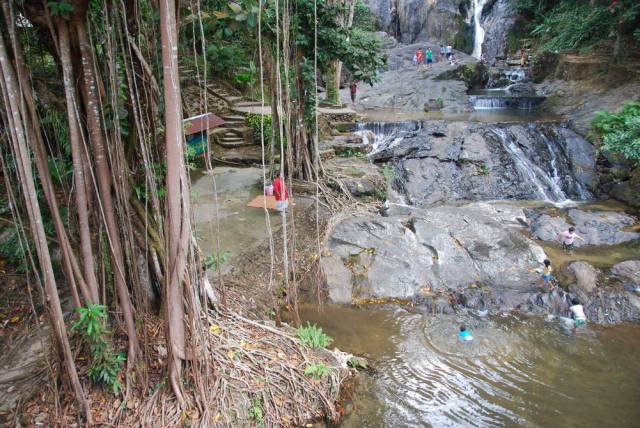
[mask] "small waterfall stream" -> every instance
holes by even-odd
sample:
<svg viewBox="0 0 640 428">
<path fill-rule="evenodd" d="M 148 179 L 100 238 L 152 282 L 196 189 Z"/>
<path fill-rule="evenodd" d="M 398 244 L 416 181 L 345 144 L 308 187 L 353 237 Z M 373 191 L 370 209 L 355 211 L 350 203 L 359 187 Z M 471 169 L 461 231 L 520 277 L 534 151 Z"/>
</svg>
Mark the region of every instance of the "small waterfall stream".
<svg viewBox="0 0 640 428">
<path fill-rule="evenodd" d="M 514 139 L 507 135 L 506 130 L 495 127 L 491 129 L 499 138 L 503 146 L 511 156 L 517 168 L 524 178 L 529 180 L 532 185 L 536 188 L 538 195 L 544 201 L 556 203 L 565 203 L 570 201 L 570 200 L 560 186 L 560 178 L 556 166 L 556 159 L 555 154 L 547 138 L 543 138 L 549 151 L 550 155 L 552 170 L 552 175 L 545 171 L 529 159 Z"/>
<path fill-rule="evenodd" d="M 374 154 L 382 148 L 392 148 L 400 143 L 404 137 L 409 132 L 416 132 L 422 129 L 422 122 L 410 121 L 404 122 L 374 122 L 358 123 L 356 129 L 355 134 L 361 136 L 364 145 L 371 145 L 372 150 L 369 154 Z"/>
<path fill-rule="evenodd" d="M 474 35 L 474 45 L 473 49 L 472 54 L 475 58 L 480 59 L 482 54 L 482 44 L 484 40 L 485 32 L 481 26 L 481 22 L 482 12 L 487 0 L 473 0 L 473 13 Z"/>
</svg>

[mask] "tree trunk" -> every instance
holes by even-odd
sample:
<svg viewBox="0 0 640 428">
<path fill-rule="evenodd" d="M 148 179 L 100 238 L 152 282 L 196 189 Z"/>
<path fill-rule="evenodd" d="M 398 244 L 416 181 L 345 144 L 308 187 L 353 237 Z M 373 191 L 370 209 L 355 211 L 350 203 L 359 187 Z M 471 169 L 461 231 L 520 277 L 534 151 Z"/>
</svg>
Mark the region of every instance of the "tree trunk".
<svg viewBox="0 0 640 428">
<path fill-rule="evenodd" d="M 1 4 L 11 39 L 21 97 L 24 102 L 21 106 L 23 120 L 27 133 L 28 141 L 33 151 L 36 166 L 44 194 L 47 201 L 62 253 L 62 264 L 75 307 L 82 305 L 76 286 L 81 288 L 83 295 L 89 294 L 88 289 L 81 272 L 67 233 L 60 215 L 58 204 L 48 165 L 43 136 L 36 109 L 36 105 L 31 90 L 29 73 L 26 67 L 21 47 L 16 37 L 14 24 L 15 20 L 13 10 L 10 9 L 10 3 L 6 2 Z"/>
<path fill-rule="evenodd" d="M 177 59 L 178 47 L 175 2 L 171 0 L 160 0 L 160 26 L 162 49 L 165 116 L 165 136 L 167 167 L 166 184 L 166 252 L 168 259 L 166 263 L 168 272 L 165 276 L 165 304 L 167 341 L 169 352 L 169 380 L 178 401 L 184 406 L 184 400 L 180 384 L 182 367 L 182 362 L 185 358 L 186 338 L 185 340 L 184 309 L 182 292 L 187 270 L 187 257 L 191 232 L 189 206 L 189 190 L 184 162 L 184 143 L 182 123 L 181 94 Z"/>
<path fill-rule="evenodd" d="M 2 34 L 0 36 L 0 67 L 2 71 L 2 90 L 11 132 L 11 141 L 31 228 L 33 239 L 35 243 L 50 310 L 52 327 L 63 354 L 65 367 L 75 394 L 89 425 L 92 423 L 90 409 L 86 400 L 76 369 L 66 329 L 49 251 L 41 213 L 39 205 L 25 136 L 24 127 L 19 106 L 19 92 L 14 71 L 9 61 Z"/>
<path fill-rule="evenodd" d="M 325 78 L 326 92 L 326 101 L 331 104 L 336 105 L 341 104 L 339 91 L 340 87 L 342 67 L 342 62 L 339 60 L 333 60 L 328 67 Z M 348 30 L 351 28 L 355 12 L 356 0 L 338 0 L 338 2 L 342 4 L 343 7 L 348 8 L 346 17 L 341 14 L 337 19 L 339 24 L 344 28 Z"/>
<path fill-rule="evenodd" d="M 86 31 L 84 16 L 80 19 L 74 20 L 74 26 L 81 56 L 83 78 L 82 83 L 84 103 L 90 140 L 92 144 L 99 194 L 99 202 L 100 217 L 104 219 L 106 225 L 108 242 L 111 254 L 115 286 L 124 319 L 128 337 L 128 352 L 127 361 L 128 369 L 133 370 L 139 347 L 134 321 L 132 305 L 126 283 L 124 258 L 119 226 L 116 221 L 112 192 L 112 178 L 105 147 L 104 135 L 103 135 L 99 110 L 99 98 L 94 70 L 92 53 Z"/>
<path fill-rule="evenodd" d="M 85 173 L 85 151 L 78 119 L 74 80 L 69 39 L 69 29 L 66 20 L 58 18 L 57 23 L 61 60 L 69 126 L 69 137 L 72 151 L 76 208 L 77 213 L 84 275 L 90 291 L 90 295 L 84 297 L 87 302 L 97 303 L 99 299 L 97 279 L 95 273 L 95 267 L 89 229 L 89 215 L 87 205 L 87 196 L 86 191 L 87 187 Z"/>
</svg>

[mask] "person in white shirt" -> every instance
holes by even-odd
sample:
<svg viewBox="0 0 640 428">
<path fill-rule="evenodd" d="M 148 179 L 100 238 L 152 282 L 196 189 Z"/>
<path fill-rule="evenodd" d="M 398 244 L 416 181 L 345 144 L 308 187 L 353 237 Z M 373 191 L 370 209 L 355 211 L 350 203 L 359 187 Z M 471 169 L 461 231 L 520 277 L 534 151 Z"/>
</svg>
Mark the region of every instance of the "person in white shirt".
<svg viewBox="0 0 640 428">
<path fill-rule="evenodd" d="M 583 306 L 576 298 L 572 299 L 572 304 L 569 309 L 571 313 L 571 315 L 575 322 L 575 325 L 578 326 L 586 324 L 587 319 L 584 310 Z"/>
<path fill-rule="evenodd" d="M 572 253 L 575 248 L 575 238 L 583 241 L 585 240 L 576 233 L 575 234 L 575 229 L 572 225 L 569 229 L 558 234 L 557 239 L 562 242 L 562 246 L 565 251 Z"/>
</svg>

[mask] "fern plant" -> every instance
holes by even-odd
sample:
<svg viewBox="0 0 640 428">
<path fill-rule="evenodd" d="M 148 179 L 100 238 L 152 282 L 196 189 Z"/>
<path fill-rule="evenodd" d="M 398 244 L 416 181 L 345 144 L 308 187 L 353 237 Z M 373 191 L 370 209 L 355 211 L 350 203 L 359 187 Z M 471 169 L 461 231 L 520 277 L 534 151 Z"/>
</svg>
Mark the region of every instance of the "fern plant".
<svg viewBox="0 0 640 428">
<path fill-rule="evenodd" d="M 617 113 L 605 112 L 598 112 L 592 121 L 592 125 L 597 135 L 601 138 L 602 142 L 601 150 L 607 152 L 614 152 L 619 153 L 626 158 L 637 165 L 640 164 L 640 102 L 627 102 L 621 110 Z"/>
<path fill-rule="evenodd" d="M 89 345 L 91 353 L 91 365 L 88 371 L 89 377 L 95 382 L 102 384 L 111 390 L 114 394 L 118 394 L 122 387 L 119 378 L 123 362 L 127 359 L 123 353 L 116 353 L 113 349 L 110 339 L 110 333 L 106 326 L 107 313 L 105 305 L 97 304 L 89 304 L 85 307 L 77 308 L 78 318 L 71 329 L 80 333 L 84 341 Z"/>
<path fill-rule="evenodd" d="M 329 345 L 333 340 L 332 338 L 324 333 L 321 327 L 307 323 L 307 326 L 302 326 L 297 329 L 297 334 L 299 338 L 303 345 L 313 348 L 323 348 Z"/>
<path fill-rule="evenodd" d="M 310 376 L 319 381 L 322 377 L 330 372 L 330 368 L 323 363 L 314 363 L 309 365 L 305 368 L 304 373 L 306 376 Z"/>
</svg>

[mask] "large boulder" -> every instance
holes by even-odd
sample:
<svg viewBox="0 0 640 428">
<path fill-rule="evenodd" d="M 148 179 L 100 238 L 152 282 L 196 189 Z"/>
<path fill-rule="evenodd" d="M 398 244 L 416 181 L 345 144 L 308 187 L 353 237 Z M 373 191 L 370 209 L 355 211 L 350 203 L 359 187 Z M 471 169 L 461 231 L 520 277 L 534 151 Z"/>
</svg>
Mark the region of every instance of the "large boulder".
<svg viewBox="0 0 640 428">
<path fill-rule="evenodd" d="M 624 229 L 636 223 L 636 218 L 624 213 L 612 211 L 588 211 L 577 209 L 571 209 L 566 212 L 566 216 L 543 214 L 537 210 L 526 210 L 527 217 L 530 221 L 532 234 L 539 239 L 547 241 L 555 241 L 559 233 L 567 229 L 572 225 L 576 228 L 576 232 L 585 240 L 575 240 L 576 247 L 588 245 L 612 245 L 640 238 L 640 233 L 625 231 Z"/>
<path fill-rule="evenodd" d="M 567 276 L 570 283 L 569 287 L 569 291 L 573 294 L 578 297 L 581 302 L 587 302 L 590 300 L 590 296 L 596 291 L 598 280 L 599 271 L 590 264 L 583 261 L 576 261 L 569 264 L 564 271 Z"/>
<path fill-rule="evenodd" d="M 617 264 L 612 267 L 610 272 L 614 276 L 618 277 L 624 281 L 628 281 L 636 285 L 640 285 L 640 260 L 629 260 Z"/>
<path fill-rule="evenodd" d="M 414 210 L 412 215 L 394 215 L 387 217 L 357 217 L 344 220 L 333 229 L 327 242 L 327 255 L 321 261 L 332 301 L 344 303 L 363 298 L 388 298 L 415 299 L 426 293 L 445 290 L 462 292 L 479 287 L 489 287 L 496 299 L 513 308 L 527 298 L 518 299 L 516 295 L 529 293 L 539 277 L 535 271 L 545 257 L 543 250 L 525 237 L 515 228 L 509 227 L 489 211 L 483 211 L 482 206 L 473 205 L 461 207 L 443 206 L 426 210 Z M 513 213 L 504 215 L 511 218 Z"/>
<path fill-rule="evenodd" d="M 595 158 L 591 157 L 591 165 L 574 165 L 574 160 L 568 153 L 565 129 L 556 125 L 489 124 L 462 122 L 424 121 L 415 129 L 392 134 L 369 156 L 376 161 L 390 161 L 396 164 L 398 190 L 403 194 L 403 199 L 411 204 L 424 207 L 453 200 L 530 199 L 563 200 L 567 198 L 583 199 L 589 196 L 586 186 L 591 181 L 586 172 L 582 175 L 574 174 L 574 170 L 595 171 Z M 583 148 L 588 156 L 593 156 L 593 147 L 571 133 L 571 145 Z"/>
</svg>

